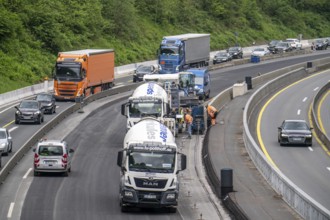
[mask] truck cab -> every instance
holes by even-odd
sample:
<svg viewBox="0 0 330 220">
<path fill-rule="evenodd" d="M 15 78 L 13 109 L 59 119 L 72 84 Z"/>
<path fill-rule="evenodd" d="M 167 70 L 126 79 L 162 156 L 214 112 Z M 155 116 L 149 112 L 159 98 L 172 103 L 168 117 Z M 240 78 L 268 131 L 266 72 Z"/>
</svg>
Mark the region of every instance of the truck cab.
<svg viewBox="0 0 330 220">
<path fill-rule="evenodd" d="M 208 70 L 204 68 L 199 68 L 197 69 L 188 69 L 187 72 L 192 72 L 195 76 L 195 87 L 196 94 L 199 98 L 201 100 L 205 100 L 205 99 L 210 97 L 211 84 L 210 83 L 210 74 Z"/>
<path fill-rule="evenodd" d="M 127 211 L 128 207 L 169 208 L 170 212 L 175 212 L 178 203 L 179 185 L 179 180 L 178 173 L 186 168 L 186 156 L 178 152 L 177 146 L 175 142 L 175 138 L 166 126 L 153 119 L 145 119 L 133 126 L 127 133 L 124 139 L 124 149 L 118 152 L 117 160 L 117 164 L 121 169 L 120 194 L 120 204 L 122 211 Z"/>
<path fill-rule="evenodd" d="M 164 123 L 164 116 L 168 114 L 169 111 L 168 96 L 165 90 L 160 86 L 154 82 L 149 82 L 144 84 L 143 84 L 136 88 L 131 97 L 129 97 L 128 102 L 122 105 L 121 110 L 121 114 L 127 117 L 127 131 L 142 119 L 142 118 L 147 117 L 152 117 Z"/>
<path fill-rule="evenodd" d="M 184 42 L 179 39 L 168 37 L 169 38 L 164 37 L 162 41 L 159 50 L 159 59 L 160 71 L 158 71 L 162 74 L 171 73 L 176 73 L 182 70 L 182 66 L 180 65 L 183 61 L 184 51 Z"/>
</svg>

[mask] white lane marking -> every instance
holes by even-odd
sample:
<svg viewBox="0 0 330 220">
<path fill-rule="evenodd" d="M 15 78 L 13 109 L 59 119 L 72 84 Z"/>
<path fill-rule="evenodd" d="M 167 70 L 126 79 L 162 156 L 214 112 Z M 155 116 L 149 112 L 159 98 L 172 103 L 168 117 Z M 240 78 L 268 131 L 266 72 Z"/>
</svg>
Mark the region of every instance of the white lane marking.
<svg viewBox="0 0 330 220">
<path fill-rule="evenodd" d="M 9 107 L 1 111 L 0 110 L 0 114 L 1 114 L 6 111 L 13 108 L 15 105 L 13 105 Z"/>
<path fill-rule="evenodd" d="M 308 98 L 306 97 L 301 101 L 306 102 Z"/>
<path fill-rule="evenodd" d="M 10 205 L 7 215 L 7 218 L 11 218 L 12 216 L 13 209 L 15 204 L 13 201 Z"/>
<path fill-rule="evenodd" d="M 118 85 L 120 86 L 116 86 L 116 88 L 122 87 L 126 85 Z"/>
<path fill-rule="evenodd" d="M 297 115 L 300 115 L 301 111 L 300 108 L 297 112 Z"/>
<path fill-rule="evenodd" d="M 14 127 L 8 130 L 10 133 L 19 127 L 17 126 Z"/>
<path fill-rule="evenodd" d="M 320 87 L 316 87 L 315 89 L 314 87 L 314 91 L 318 90 L 319 88 Z"/>
<path fill-rule="evenodd" d="M 309 150 L 313 152 L 313 148 L 312 147 L 308 147 Z"/>
<path fill-rule="evenodd" d="M 327 168 L 330 172 L 330 167 L 328 167 Z"/>
<path fill-rule="evenodd" d="M 29 174 L 32 170 L 32 168 L 29 168 L 23 177 L 23 179 L 26 179 Z"/>
</svg>

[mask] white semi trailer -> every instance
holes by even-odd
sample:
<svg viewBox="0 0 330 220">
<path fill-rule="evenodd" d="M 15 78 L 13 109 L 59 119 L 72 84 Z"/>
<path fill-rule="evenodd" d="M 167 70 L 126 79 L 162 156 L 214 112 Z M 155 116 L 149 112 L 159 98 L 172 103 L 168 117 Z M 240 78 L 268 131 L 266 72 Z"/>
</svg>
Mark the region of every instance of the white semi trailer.
<svg viewBox="0 0 330 220">
<path fill-rule="evenodd" d="M 167 117 L 170 111 L 169 100 L 168 95 L 165 90 L 154 82 L 148 82 L 137 87 L 134 91 L 131 97 L 129 97 L 128 102 L 122 105 L 121 110 L 121 114 L 127 117 L 127 130 L 128 130 L 142 119 L 146 117 L 152 117 L 165 124 L 173 133 L 175 136 L 175 118 Z"/>
<path fill-rule="evenodd" d="M 178 172 L 186 169 L 186 155 L 179 153 L 175 142 L 175 138 L 167 127 L 163 124 L 154 119 L 144 119 L 132 127 L 127 133 L 124 139 L 124 149 L 118 152 L 117 164 L 121 169 L 120 194 L 120 205 L 123 211 L 127 211 L 128 207 L 168 208 L 170 212 L 176 212 L 176 207 L 178 203 L 179 185 Z"/>
</svg>

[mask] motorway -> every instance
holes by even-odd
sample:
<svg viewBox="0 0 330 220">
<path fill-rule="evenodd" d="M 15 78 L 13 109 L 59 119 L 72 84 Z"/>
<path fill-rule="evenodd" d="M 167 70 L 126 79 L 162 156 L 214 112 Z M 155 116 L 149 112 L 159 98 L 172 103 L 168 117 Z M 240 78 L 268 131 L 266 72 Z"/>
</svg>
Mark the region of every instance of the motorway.
<svg viewBox="0 0 330 220">
<path fill-rule="evenodd" d="M 312 147 L 300 146 L 289 146 L 281 147 L 277 141 L 277 127 L 281 125 L 282 121 L 286 119 L 302 119 L 309 121 L 308 115 L 313 98 L 320 88 L 324 86 L 330 79 L 330 71 L 326 70 L 299 81 L 279 91 L 267 101 L 260 112 L 258 119 L 257 132 L 259 143 L 268 160 L 272 163 L 286 176 L 302 190 L 329 210 L 330 208 L 330 163 L 329 156 L 314 136 Z"/>
<path fill-rule="evenodd" d="M 169 215 L 165 214 L 159 215 L 153 212 L 147 212 L 128 214 L 121 214 L 118 204 L 118 189 L 119 169 L 115 166 L 116 152 L 122 147 L 122 142 L 125 132 L 125 118 L 120 115 L 120 106 L 122 100 L 91 115 L 75 125 L 70 123 L 56 133 L 56 138 L 65 138 L 72 147 L 76 150 L 73 163 L 73 172 L 67 179 L 61 176 L 47 175 L 42 177 L 34 178 L 31 171 L 32 163 L 32 152 L 19 163 L 4 183 L 0 187 L 0 219 L 57 219 L 104 219 L 108 218 L 117 219 L 152 219 L 156 217 L 162 219 L 181 219 L 180 213 Z M 238 81 L 243 81 L 246 76 L 255 76 L 290 65 L 322 58 L 330 55 L 326 50 L 316 53 L 287 58 L 266 61 L 256 64 L 248 64 L 215 70 L 211 72 L 212 87 L 211 98 Z M 11 106 L 0 109 L 0 126 L 6 126 L 11 132 L 14 142 L 13 153 L 8 156 L 2 158 L 4 165 L 14 152 L 43 125 L 24 124 L 18 125 L 13 124 L 15 109 Z M 69 107 L 72 103 L 58 102 L 57 113 Z M 131 75 L 117 80 L 117 84 L 128 84 L 132 79 Z M 54 115 L 46 115 L 45 122 L 51 120 Z M 16 205 L 13 207 L 14 200 Z"/>
</svg>

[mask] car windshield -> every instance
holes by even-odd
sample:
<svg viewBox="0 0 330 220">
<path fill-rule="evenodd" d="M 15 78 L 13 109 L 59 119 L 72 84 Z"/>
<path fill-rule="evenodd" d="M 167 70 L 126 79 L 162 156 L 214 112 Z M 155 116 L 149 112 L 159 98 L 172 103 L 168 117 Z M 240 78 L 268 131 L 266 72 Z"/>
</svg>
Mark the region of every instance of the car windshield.
<svg viewBox="0 0 330 220">
<path fill-rule="evenodd" d="M 6 132 L 4 131 L 0 131 L 0 139 L 6 139 Z"/>
<path fill-rule="evenodd" d="M 38 109 L 38 103 L 36 102 L 21 102 L 20 107 L 21 108 L 25 108 Z"/>
<path fill-rule="evenodd" d="M 316 43 L 322 43 L 324 42 L 320 39 L 316 40 Z"/>
<path fill-rule="evenodd" d="M 148 72 L 152 71 L 151 70 L 150 66 L 139 66 L 137 69 L 137 71 Z"/>
<path fill-rule="evenodd" d="M 231 47 L 233 48 L 229 48 L 230 53 L 231 52 L 235 52 L 239 51 L 239 48 L 237 47 Z"/>
<path fill-rule="evenodd" d="M 42 156 L 59 156 L 63 155 L 63 147 L 61 146 L 54 146 L 43 145 L 39 146 L 39 149 L 38 154 Z"/>
<path fill-rule="evenodd" d="M 227 57 L 227 53 L 218 53 L 217 52 L 216 57 Z"/>
<path fill-rule="evenodd" d="M 282 47 L 286 47 L 287 45 L 287 43 L 281 42 L 277 44 L 277 46 Z"/>
<path fill-rule="evenodd" d="M 141 117 L 141 114 L 148 115 L 154 115 L 161 116 L 162 112 L 162 105 L 161 103 L 147 102 L 140 102 L 136 103 L 131 103 L 130 107 L 129 108 L 130 117 Z"/>
<path fill-rule="evenodd" d="M 46 94 L 41 94 L 37 95 L 37 96 L 36 100 L 41 101 L 51 101 L 51 96 Z"/>
<path fill-rule="evenodd" d="M 129 157 L 129 170 L 134 171 L 139 171 L 144 172 L 148 169 L 148 172 L 161 172 L 172 173 L 174 172 L 175 160 L 175 152 L 167 153 L 169 152 L 154 152 L 150 151 L 146 152 L 142 152 L 138 151 L 140 152 L 132 152 L 128 155 Z"/>
<path fill-rule="evenodd" d="M 278 44 L 280 42 L 278 41 L 272 41 L 268 44 L 271 46 L 274 46 Z"/>
<path fill-rule="evenodd" d="M 285 122 L 284 127 L 285 130 L 308 130 L 308 127 L 306 123 L 302 122 Z"/>
</svg>

